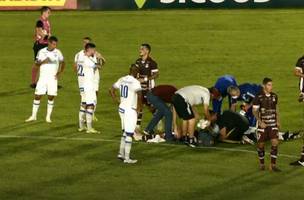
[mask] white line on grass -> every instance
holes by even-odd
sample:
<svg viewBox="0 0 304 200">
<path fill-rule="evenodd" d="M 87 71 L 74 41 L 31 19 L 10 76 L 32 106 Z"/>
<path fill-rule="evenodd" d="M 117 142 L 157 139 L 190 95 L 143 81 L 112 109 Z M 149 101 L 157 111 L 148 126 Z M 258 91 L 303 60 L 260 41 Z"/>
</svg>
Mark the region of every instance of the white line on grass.
<svg viewBox="0 0 304 200">
<path fill-rule="evenodd" d="M 24 139 L 43 140 L 59 140 L 78 141 L 84 141 L 103 142 L 119 142 L 119 140 L 104 139 L 100 138 L 96 138 L 78 137 L 79 138 L 74 137 L 50 136 L 41 136 L 21 135 L 0 135 L 0 138 L 11 138 Z M 243 149 L 234 148 L 218 147 L 199 147 L 197 148 L 206 149 L 211 149 L 223 151 L 236 152 L 241 152 L 246 153 L 257 154 L 256 151 L 249 150 Z M 280 157 L 293 158 L 298 158 L 298 156 L 294 155 L 283 154 L 279 154 Z M 161 143 L 161 145 L 166 146 L 179 146 L 177 145 L 165 143 Z"/>
</svg>

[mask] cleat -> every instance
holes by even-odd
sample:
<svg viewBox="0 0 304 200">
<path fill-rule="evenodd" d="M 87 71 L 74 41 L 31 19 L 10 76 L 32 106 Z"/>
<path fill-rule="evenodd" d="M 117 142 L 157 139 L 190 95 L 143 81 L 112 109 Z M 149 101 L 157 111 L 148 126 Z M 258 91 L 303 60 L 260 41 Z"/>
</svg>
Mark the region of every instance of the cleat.
<svg viewBox="0 0 304 200">
<path fill-rule="evenodd" d="M 100 134 L 100 131 L 98 131 L 93 128 L 92 129 L 88 129 L 86 132 L 86 133 L 91 134 Z"/>
<path fill-rule="evenodd" d="M 304 94 L 302 93 L 301 92 L 298 98 L 298 100 L 300 103 L 304 101 Z"/>
<path fill-rule="evenodd" d="M 303 166 L 304 168 L 304 160 L 302 163 L 301 160 L 297 160 L 299 161 L 295 161 L 289 164 L 292 166 Z"/>
<path fill-rule="evenodd" d="M 37 120 L 36 117 L 31 116 L 30 118 L 29 116 L 29 118 L 24 121 L 26 122 L 32 122 Z"/>
<path fill-rule="evenodd" d="M 196 145 L 194 138 L 189 138 L 188 141 L 185 142 L 186 145 L 192 148 L 196 148 L 197 147 L 197 143 Z"/>
<path fill-rule="evenodd" d="M 47 117 L 46 120 L 47 123 L 52 123 L 52 120 L 51 119 Z"/>
<path fill-rule="evenodd" d="M 147 140 L 147 143 L 161 143 L 166 142 L 166 140 L 162 138 L 158 135 L 156 135 L 155 138 Z"/>
<path fill-rule="evenodd" d="M 124 162 L 126 164 L 133 164 L 137 163 L 137 160 L 127 159 L 125 159 Z"/>
<path fill-rule="evenodd" d="M 123 157 L 120 153 L 119 155 L 118 153 L 117 158 L 118 159 L 122 161 L 124 161 L 125 160 L 124 155 Z"/>
<path fill-rule="evenodd" d="M 78 128 L 78 132 L 82 132 L 87 130 L 85 127 L 83 128 Z"/>
<path fill-rule="evenodd" d="M 265 165 L 260 165 L 260 169 L 261 171 L 265 171 Z"/>
<path fill-rule="evenodd" d="M 269 170 L 273 172 L 281 172 L 281 170 L 275 166 L 271 166 L 270 164 Z"/>
</svg>

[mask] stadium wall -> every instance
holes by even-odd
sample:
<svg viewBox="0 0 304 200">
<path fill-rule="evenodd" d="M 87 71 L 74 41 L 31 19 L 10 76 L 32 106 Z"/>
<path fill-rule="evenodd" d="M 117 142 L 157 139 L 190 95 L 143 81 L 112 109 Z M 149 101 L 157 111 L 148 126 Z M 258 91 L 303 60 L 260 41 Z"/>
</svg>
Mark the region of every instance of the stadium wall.
<svg viewBox="0 0 304 200">
<path fill-rule="evenodd" d="M 304 0 L 91 0 L 91 9 L 96 10 L 117 10 L 140 9 L 168 9 L 191 8 L 291 8 L 304 7 Z"/>
<path fill-rule="evenodd" d="M 36 10 L 40 8 L 42 7 L 40 6 L 48 6 L 56 10 L 73 10 L 78 8 L 77 4 L 77 0 L 0 0 L 0 10 Z M 86 0 L 88 1 L 90 0 Z"/>
</svg>

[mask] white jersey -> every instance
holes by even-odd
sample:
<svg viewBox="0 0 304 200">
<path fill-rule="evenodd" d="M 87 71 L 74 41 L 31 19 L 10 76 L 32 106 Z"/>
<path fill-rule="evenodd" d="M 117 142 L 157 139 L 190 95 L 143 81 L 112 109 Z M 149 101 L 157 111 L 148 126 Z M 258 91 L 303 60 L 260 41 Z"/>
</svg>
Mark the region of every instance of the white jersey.
<svg viewBox="0 0 304 200">
<path fill-rule="evenodd" d="M 75 56 L 74 61 L 77 67 L 78 83 L 80 89 L 83 89 L 84 87 L 85 76 L 84 69 L 84 62 L 85 54 L 84 50 L 80 50 Z M 99 79 L 99 71 L 94 65 L 95 70 L 94 72 L 94 76 L 95 84 L 94 82 L 95 90 L 98 91 Z M 91 60 L 95 63 L 97 63 L 97 59 L 95 55 L 94 57 L 90 57 Z"/>
<path fill-rule="evenodd" d="M 128 75 L 121 78 L 115 83 L 114 83 L 113 87 L 120 90 L 120 106 L 119 104 L 120 109 L 137 109 L 137 101 L 138 97 L 137 92 L 142 90 L 140 82 L 137 79 L 130 75 Z"/>
<path fill-rule="evenodd" d="M 55 49 L 51 51 L 49 51 L 47 47 L 45 47 L 39 51 L 36 58 L 38 62 L 41 62 L 48 58 L 49 58 L 49 63 L 43 64 L 40 67 L 40 77 L 49 77 L 53 78 L 57 74 L 60 62 L 61 62 L 65 59 L 64 58 L 60 50 L 59 49 Z"/>
<path fill-rule="evenodd" d="M 193 105 L 198 105 L 200 104 L 209 105 L 210 97 L 210 93 L 208 89 L 204 87 L 196 85 L 192 85 L 194 86 L 189 86 L 179 89 L 176 93 L 182 96 L 185 100 L 188 103 L 192 106 Z"/>
</svg>

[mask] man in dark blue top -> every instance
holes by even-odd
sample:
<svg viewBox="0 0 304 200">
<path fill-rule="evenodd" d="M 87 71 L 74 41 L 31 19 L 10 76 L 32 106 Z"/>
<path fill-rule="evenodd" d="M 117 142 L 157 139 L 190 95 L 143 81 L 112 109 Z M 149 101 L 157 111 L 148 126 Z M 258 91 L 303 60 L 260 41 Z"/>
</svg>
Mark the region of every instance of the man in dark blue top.
<svg viewBox="0 0 304 200">
<path fill-rule="evenodd" d="M 231 109 L 232 111 L 236 111 L 236 106 L 238 101 L 242 101 L 244 103 L 241 107 L 241 108 L 244 112 L 243 113 L 248 119 L 251 127 L 256 125 L 256 120 L 252 112 L 252 102 L 256 95 L 260 93 L 262 91 L 263 87 L 261 85 L 255 84 L 245 83 L 240 85 L 236 88 L 237 87 L 231 87 L 229 92 L 232 97 L 231 100 Z"/>
<path fill-rule="evenodd" d="M 219 114 L 221 113 L 222 104 L 223 100 L 226 96 L 228 96 L 229 104 L 229 108 L 231 105 L 231 97 L 228 93 L 228 88 L 232 86 L 237 87 L 237 83 L 234 77 L 230 75 L 225 75 L 221 77 L 219 77 L 214 86 L 220 93 L 221 94 L 221 98 L 217 100 L 218 99 L 214 99 L 212 103 L 213 105 L 213 111 Z"/>
</svg>

